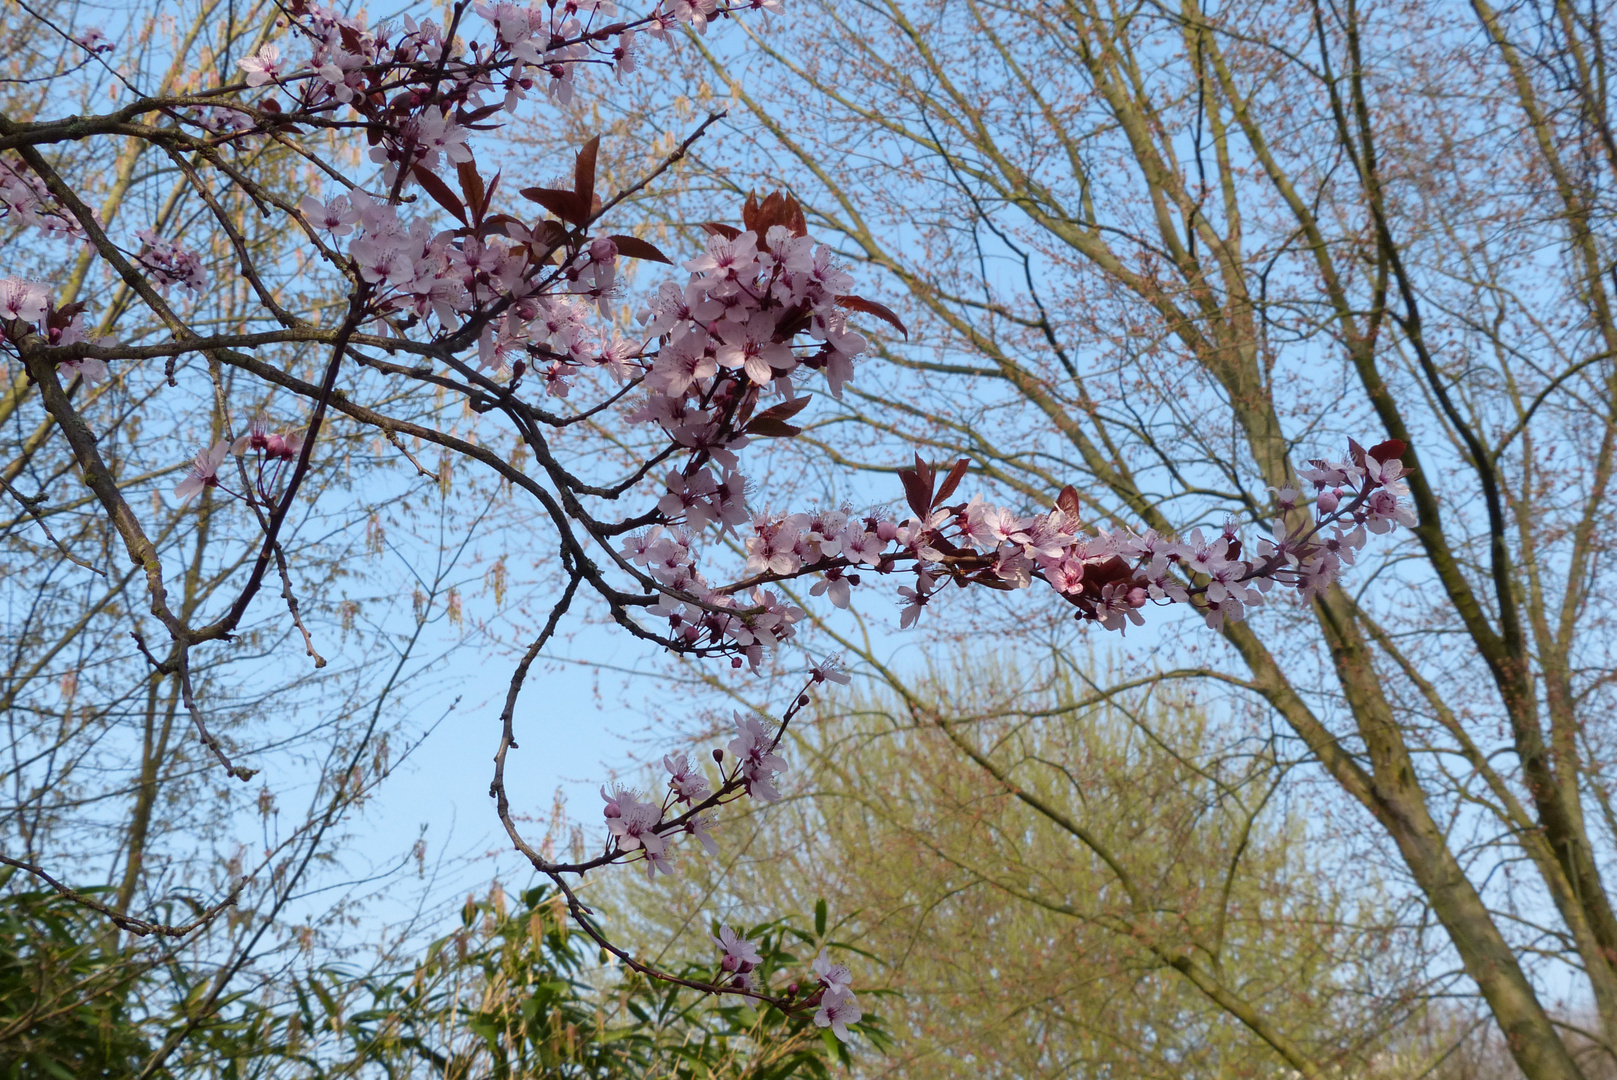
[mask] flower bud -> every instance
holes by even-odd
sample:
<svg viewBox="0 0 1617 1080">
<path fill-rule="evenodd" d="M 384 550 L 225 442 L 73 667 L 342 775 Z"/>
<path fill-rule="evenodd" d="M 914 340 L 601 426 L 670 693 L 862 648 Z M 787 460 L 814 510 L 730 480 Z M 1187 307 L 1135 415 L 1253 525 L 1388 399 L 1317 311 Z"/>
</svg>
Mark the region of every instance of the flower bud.
<svg viewBox="0 0 1617 1080">
<path fill-rule="evenodd" d="M 737 957 L 731 954 L 726 954 L 721 961 L 721 966 L 724 971 L 732 973 L 736 971 L 740 962 Z"/>
<path fill-rule="evenodd" d="M 589 248 L 589 253 L 592 260 L 597 263 L 610 263 L 620 254 L 617 246 L 610 238 L 600 237 L 591 241 Z"/>
<path fill-rule="evenodd" d="M 807 706 L 811 700 L 807 694 L 801 694 L 798 700 L 798 706 Z"/>
<path fill-rule="evenodd" d="M 724 749 L 715 747 L 712 751 L 712 757 L 716 763 L 722 763 L 724 756 Z"/>
<path fill-rule="evenodd" d="M 792 982 L 786 988 L 786 997 L 794 997 L 800 990 L 799 984 Z"/>
<path fill-rule="evenodd" d="M 1335 490 L 1327 490 L 1320 493 L 1317 499 L 1317 506 L 1319 511 L 1324 514 L 1334 513 L 1337 509 L 1339 504 L 1339 496 Z"/>
</svg>

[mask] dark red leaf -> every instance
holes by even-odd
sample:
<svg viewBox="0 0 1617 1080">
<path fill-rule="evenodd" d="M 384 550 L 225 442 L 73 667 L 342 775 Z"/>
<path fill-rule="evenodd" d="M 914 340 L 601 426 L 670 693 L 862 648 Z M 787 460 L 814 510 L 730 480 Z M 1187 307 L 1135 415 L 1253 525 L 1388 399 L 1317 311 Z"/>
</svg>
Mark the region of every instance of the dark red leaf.
<svg viewBox="0 0 1617 1080">
<path fill-rule="evenodd" d="M 520 220 L 508 214 L 498 213 L 484 218 L 480 223 L 477 229 L 477 236 L 485 239 L 490 236 L 508 236 L 505 226 L 509 224 L 523 225 Z"/>
<path fill-rule="evenodd" d="M 915 471 L 911 469 L 901 469 L 898 474 L 905 491 L 907 503 L 917 518 L 925 518 L 930 500 L 930 489 L 928 485 L 923 485 Z"/>
<path fill-rule="evenodd" d="M 772 227 L 779 225 L 787 227 L 795 237 L 807 234 L 806 222 L 800 204 L 792 197 L 777 191 L 769 194 L 760 203 L 755 194 L 750 194 L 743 208 L 743 220 L 745 228 L 755 233 L 762 241 Z"/>
<path fill-rule="evenodd" d="M 873 315 L 889 323 L 898 329 L 908 338 L 907 328 L 895 313 L 884 305 L 857 296 L 845 295 L 836 298 L 836 304 L 854 311 Z"/>
<path fill-rule="evenodd" d="M 504 109 L 504 102 L 495 102 L 470 111 L 462 110 L 456 121 L 464 125 L 474 124 L 487 118 Z"/>
<path fill-rule="evenodd" d="M 798 334 L 809 328 L 812 323 L 813 313 L 811 308 L 803 303 L 783 310 L 778 317 L 774 335 L 775 341 L 788 342 Z"/>
<path fill-rule="evenodd" d="M 932 501 L 932 507 L 935 508 L 942 503 L 954 492 L 965 475 L 969 466 L 969 459 L 961 458 L 956 461 L 947 475 Z"/>
<path fill-rule="evenodd" d="M 779 191 L 769 193 L 758 207 L 755 223 L 752 227 L 761 242 L 772 226 L 783 223 L 785 204 L 785 199 Z"/>
<path fill-rule="evenodd" d="M 525 188 L 520 191 L 522 197 L 539 204 L 567 223 L 583 226 L 588 220 L 587 204 L 582 203 L 575 193 L 555 189 Z"/>
<path fill-rule="evenodd" d="M 578 154 L 575 166 L 574 190 L 580 197 L 584 206 L 593 205 L 597 160 L 600 137 L 596 136 L 587 142 Z"/>
<path fill-rule="evenodd" d="M 916 452 L 914 468 L 900 470 L 899 474 L 905 490 L 908 503 L 918 518 L 925 519 L 931 507 L 935 476 L 932 467 Z"/>
<path fill-rule="evenodd" d="M 802 237 L 807 235 L 808 231 L 805 216 L 801 206 L 796 199 L 788 196 L 787 201 L 787 212 L 783 223 L 790 228 L 794 237 Z"/>
<path fill-rule="evenodd" d="M 73 319 L 87 309 L 88 305 L 86 301 L 76 301 L 58 308 L 53 307 L 48 311 L 47 324 L 50 328 L 65 329 Z"/>
<path fill-rule="evenodd" d="M 914 466 L 917 474 L 925 484 L 928 495 L 928 505 L 930 502 L 930 496 L 935 484 L 935 475 L 933 467 L 915 451 L 914 456 Z"/>
<path fill-rule="evenodd" d="M 1362 468 L 1364 465 L 1366 456 L 1363 448 L 1354 440 L 1349 437 L 1348 444 L 1350 456 L 1354 464 Z"/>
<path fill-rule="evenodd" d="M 782 421 L 789 419 L 804 409 L 812 399 L 812 395 L 803 395 L 792 400 L 774 405 L 758 415 L 758 419 L 768 419 Z"/>
<path fill-rule="evenodd" d="M 1081 504 L 1078 494 L 1073 486 L 1067 485 L 1059 493 L 1056 502 L 1056 507 L 1072 518 L 1076 519 L 1081 517 Z"/>
<path fill-rule="evenodd" d="M 706 222 L 701 227 L 710 234 L 718 235 L 730 240 L 735 240 L 743 231 L 727 224 L 715 222 Z"/>
<path fill-rule="evenodd" d="M 617 246 L 620 255 L 631 258 L 664 263 L 672 266 L 672 261 L 656 247 L 648 242 L 632 236 L 620 235 L 607 237 Z"/>
<path fill-rule="evenodd" d="M 1370 457 L 1383 464 L 1402 457 L 1407 449 L 1407 445 L 1403 440 L 1395 439 L 1389 439 L 1370 448 L 1367 452 Z"/>
<path fill-rule="evenodd" d="M 480 221 L 487 209 L 485 186 L 473 160 L 456 164 L 457 174 L 460 186 L 474 221 Z"/>
<path fill-rule="evenodd" d="M 794 437 L 802 432 L 802 428 L 765 415 L 760 415 L 752 420 L 743 431 L 748 435 L 772 438 L 787 438 Z"/>
<path fill-rule="evenodd" d="M 437 203 L 456 216 L 463 224 L 467 222 L 466 208 L 459 199 L 443 180 L 429 170 L 420 165 L 414 165 L 411 170 L 414 177 L 422 187 Z"/>
</svg>

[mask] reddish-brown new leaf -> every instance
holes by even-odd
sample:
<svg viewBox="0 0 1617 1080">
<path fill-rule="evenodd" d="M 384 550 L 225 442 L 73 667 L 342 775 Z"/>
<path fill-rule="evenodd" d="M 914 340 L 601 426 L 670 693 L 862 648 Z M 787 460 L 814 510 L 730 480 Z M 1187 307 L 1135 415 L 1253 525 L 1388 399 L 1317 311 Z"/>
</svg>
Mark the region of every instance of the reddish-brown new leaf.
<svg viewBox="0 0 1617 1080">
<path fill-rule="evenodd" d="M 575 193 L 556 189 L 534 188 L 525 188 L 520 191 L 522 197 L 537 203 L 553 213 L 566 222 L 580 226 L 586 223 L 589 217 L 587 204 L 583 203 Z"/>
<path fill-rule="evenodd" d="M 587 142 L 578 154 L 575 166 L 574 190 L 584 207 L 591 207 L 594 203 L 594 195 L 597 159 L 600 137 L 596 136 Z"/>
<path fill-rule="evenodd" d="M 813 315 L 812 309 L 804 304 L 798 304 L 782 311 L 778 317 L 773 339 L 778 342 L 787 342 L 811 326 Z"/>
<path fill-rule="evenodd" d="M 914 468 L 900 470 L 899 475 L 905 490 L 907 502 L 918 518 L 925 519 L 931 507 L 935 476 L 932 467 L 916 452 Z"/>
<path fill-rule="evenodd" d="M 1081 503 L 1076 489 L 1071 485 L 1067 485 L 1059 493 L 1056 500 L 1056 507 L 1072 518 L 1081 518 Z"/>
<path fill-rule="evenodd" d="M 931 502 L 934 509 L 945 501 L 956 489 L 968 470 L 970 459 L 962 458 L 956 461 Z"/>
<path fill-rule="evenodd" d="M 512 224 L 523 225 L 520 220 L 508 214 L 498 213 L 480 220 L 475 233 L 482 239 L 495 235 L 508 236 L 505 226 Z"/>
<path fill-rule="evenodd" d="M 856 296 L 847 295 L 837 297 L 836 304 L 851 310 L 873 315 L 889 323 L 901 331 L 907 340 L 908 335 L 906 326 L 896 314 L 884 305 Z"/>
<path fill-rule="evenodd" d="M 656 247 L 648 242 L 632 236 L 614 235 L 608 237 L 616 246 L 621 256 L 672 265 L 672 261 Z"/>
<path fill-rule="evenodd" d="M 412 169 L 412 174 L 423 189 L 430 196 L 440 205 L 453 214 L 464 224 L 468 221 L 465 206 L 443 180 L 429 170 L 420 165 L 414 165 Z"/>
<path fill-rule="evenodd" d="M 743 431 L 746 435 L 773 438 L 787 438 L 794 437 L 802 432 L 803 428 L 761 415 L 752 420 Z"/>
<path fill-rule="evenodd" d="M 487 195 L 484 184 L 473 159 L 456 165 L 459 183 L 467 206 L 470 210 L 474 221 L 480 221 L 486 212 L 487 204 Z"/>
<path fill-rule="evenodd" d="M 711 235 L 718 235 L 730 240 L 735 240 L 743 231 L 727 224 L 715 222 L 705 222 L 701 227 Z"/>
<path fill-rule="evenodd" d="M 768 419 L 780 421 L 788 420 L 804 409 L 812 399 L 812 395 L 803 395 L 792 400 L 774 405 L 758 415 L 758 419 Z"/>
<path fill-rule="evenodd" d="M 1394 459 L 1401 458 L 1407 449 L 1407 445 L 1403 440 L 1395 439 L 1389 439 L 1370 448 L 1367 452 L 1369 457 L 1383 464 Z"/>
<path fill-rule="evenodd" d="M 771 228 L 778 225 L 787 227 L 795 237 L 807 235 L 806 220 L 800 205 L 794 197 L 776 191 L 770 193 L 760 203 L 755 194 L 750 194 L 743 208 L 743 221 L 745 228 L 755 233 L 762 242 Z"/>
</svg>

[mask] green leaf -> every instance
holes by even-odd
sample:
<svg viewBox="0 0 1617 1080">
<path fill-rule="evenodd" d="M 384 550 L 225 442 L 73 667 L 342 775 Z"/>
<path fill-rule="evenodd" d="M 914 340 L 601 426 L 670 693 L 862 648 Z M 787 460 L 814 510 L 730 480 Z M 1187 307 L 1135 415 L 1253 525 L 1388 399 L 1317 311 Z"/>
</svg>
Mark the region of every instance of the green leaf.
<svg viewBox="0 0 1617 1080">
<path fill-rule="evenodd" d="M 815 904 L 815 932 L 817 937 L 823 937 L 826 931 L 828 912 L 828 906 L 826 901 L 823 897 L 818 899 Z"/>
</svg>

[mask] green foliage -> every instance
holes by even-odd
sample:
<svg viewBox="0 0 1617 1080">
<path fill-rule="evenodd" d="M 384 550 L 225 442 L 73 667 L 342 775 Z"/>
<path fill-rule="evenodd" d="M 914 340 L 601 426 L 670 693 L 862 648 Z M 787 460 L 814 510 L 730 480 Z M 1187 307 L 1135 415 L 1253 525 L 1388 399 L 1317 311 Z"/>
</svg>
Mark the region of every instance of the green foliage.
<svg viewBox="0 0 1617 1080">
<path fill-rule="evenodd" d="M 594 944 L 572 924 L 558 896 L 542 886 L 523 891 L 514 905 L 497 886 L 485 900 L 467 900 L 457 929 L 432 943 L 408 969 L 368 974 L 333 965 L 299 977 L 288 1000 L 278 1007 L 245 1006 L 238 1020 L 214 1027 L 207 1037 L 221 1055 L 214 1071 L 224 1080 L 276 1075 L 323 1080 L 360 1075 L 447 1080 L 607 1080 L 660 1077 L 670 1080 L 827 1080 L 833 1067 L 852 1063 L 847 1050 L 812 1025 L 812 1009 L 786 1012 L 740 998 L 719 999 L 678 985 L 587 962 Z M 757 973 L 778 988 L 804 971 L 813 955 L 793 951 L 798 945 L 816 947 L 820 939 L 783 922 L 749 928 L 764 960 Z M 693 981 L 711 981 L 717 968 L 688 963 L 672 972 Z M 880 1044 L 879 1024 L 862 1025 Z"/>
<path fill-rule="evenodd" d="M 149 1052 L 149 1044 L 130 1013 L 131 988 L 146 970 L 132 963 L 109 942 L 104 919 L 48 891 L 7 894 L 0 906 L 0 1075 L 10 1080 L 112 1078 L 135 1077 Z"/>
<path fill-rule="evenodd" d="M 1351 1077 L 1391 1076 L 1376 1065 L 1392 1032 L 1416 1010 L 1421 974 L 1369 867 L 1341 874 L 1302 807 L 1274 795 L 1291 764 L 1238 718 L 1218 717 L 1164 686 L 1097 699 L 1078 675 L 988 654 L 910 679 L 834 697 L 807 723 L 791 729 L 787 800 L 726 822 L 721 860 L 695 860 L 654 892 L 614 881 L 611 899 L 648 948 L 684 941 L 691 912 L 797 912 L 874 957 L 853 966 L 857 985 L 876 981 L 897 991 L 888 1017 L 906 1080 L 1056 1076 L 1150 1080 L 1282 1079 L 1297 1074 L 1246 1027 L 1232 1021 L 1173 965 L 1187 956 L 1212 967 L 1247 1000 L 1274 1012 L 1287 1035 Z"/>
<path fill-rule="evenodd" d="M 326 1080 L 376 1076 L 396 1080 L 788 1080 L 825 1080 L 852 1062 L 848 1049 L 812 1024 L 813 1008 L 782 1010 L 740 997 L 721 998 L 594 962 L 595 944 L 573 926 L 557 895 L 543 887 L 525 890 L 514 905 L 497 885 L 485 899 L 466 901 L 457 929 L 433 942 L 412 962 L 381 964 L 369 972 L 336 965 L 285 973 L 256 990 L 226 995 L 204 1014 L 196 1008 L 209 982 L 174 951 L 121 949 L 102 918 L 52 893 L 12 893 L 0 908 L 0 1080 L 134 1080 L 164 1036 L 181 1024 L 190 1031 L 177 1058 L 156 1074 L 211 1080 Z M 808 987 L 807 964 L 825 942 L 822 918 L 814 934 L 784 921 L 746 928 L 764 960 L 756 972 L 778 994 L 794 979 Z M 715 964 L 686 963 L 672 972 L 693 981 L 710 982 L 721 975 Z M 877 1048 L 886 1044 L 879 1021 L 869 1013 L 858 1028 Z"/>
</svg>

